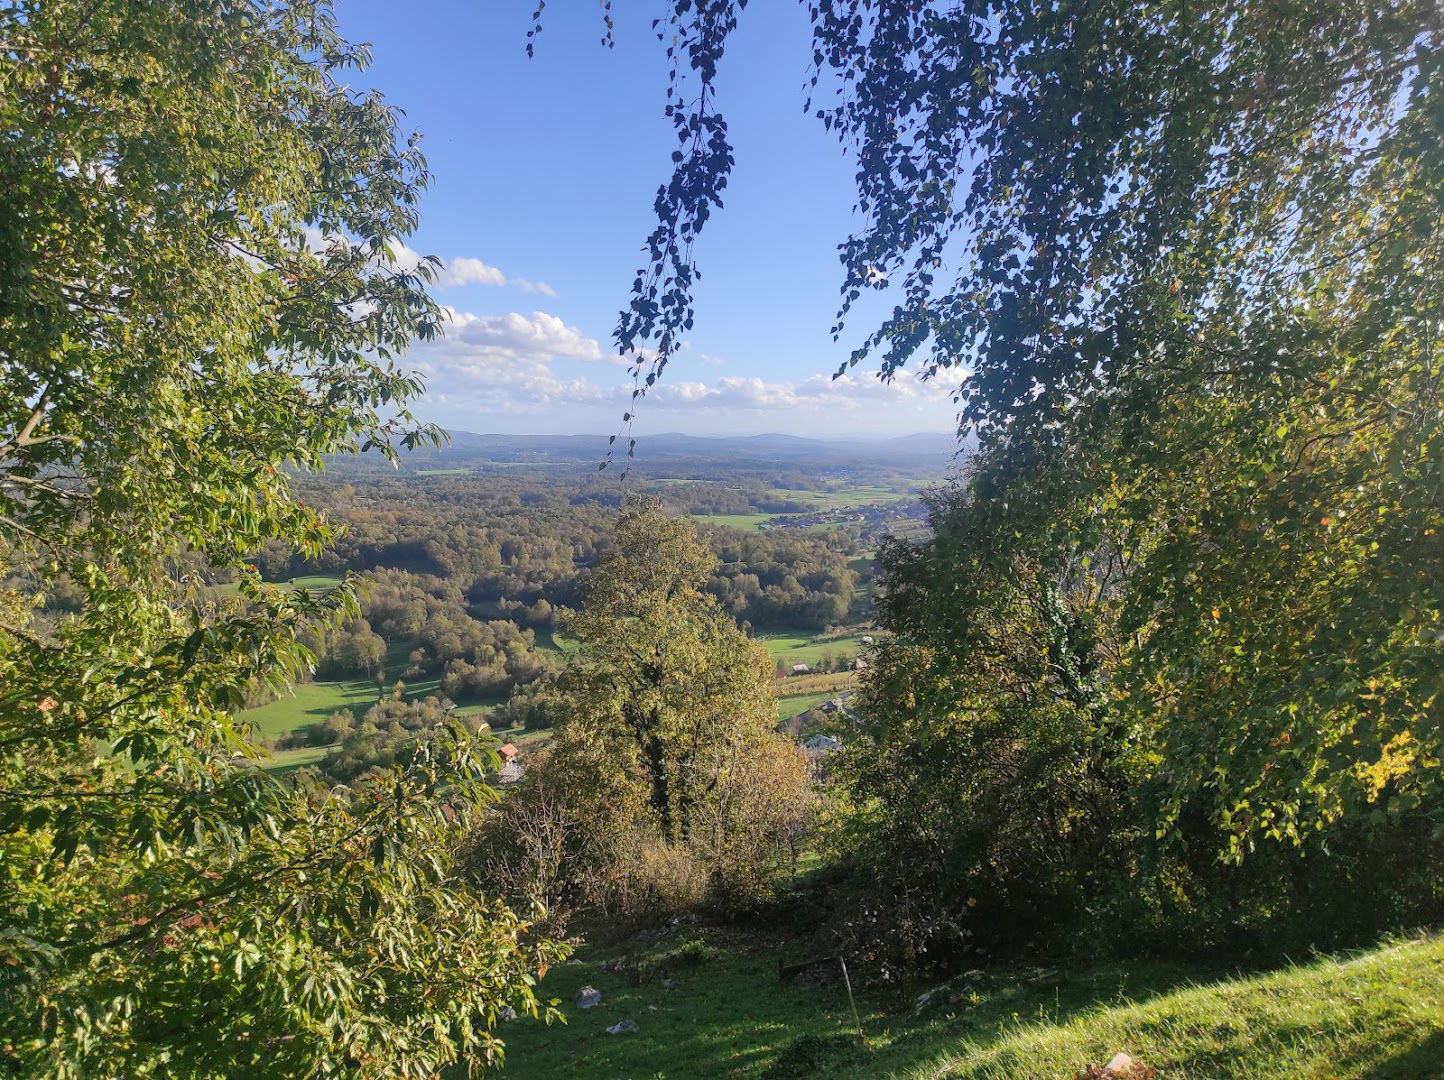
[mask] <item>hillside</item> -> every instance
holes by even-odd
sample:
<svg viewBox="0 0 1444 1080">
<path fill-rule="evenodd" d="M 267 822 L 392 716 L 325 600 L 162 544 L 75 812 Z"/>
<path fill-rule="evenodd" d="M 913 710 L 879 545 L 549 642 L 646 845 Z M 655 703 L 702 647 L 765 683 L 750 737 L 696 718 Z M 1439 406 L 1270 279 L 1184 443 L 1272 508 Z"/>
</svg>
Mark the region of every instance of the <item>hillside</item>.
<svg viewBox="0 0 1444 1080">
<path fill-rule="evenodd" d="M 1065 1080 L 1123 1050 L 1162 1080 L 1318 1080 L 1349 1077 L 1407 1080 L 1444 1076 L 1444 938 L 1435 935 L 1246 974 L 1173 964 L 1117 964 L 977 973 L 936 1016 L 919 1018 L 862 1005 L 867 1047 L 858 1047 L 845 994 L 837 985 L 811 989 L 778 983 L 778 951 L 731 940 L 718 949 L 657 945 L 648 955 L 664 969 L 635 986 L 617 972 L 617 955 L 589 949 L 545 977 L 542 994 L 561 998 L 569 1023 L 549 1028 L 529 1019 L 502 1026 L 509 1055 L 503 1076 L 524 1080 L 570 1075 L 608 1077 L 875 1077 L 1013 1080 L 1026 1077 Z M 586 984 L 603 991 L 602 1004 L 585 1012 L 572 1006 L 577 989 Z M 630 1017 L 639 1025 L 636 1033 L 607 1035 L 604 1028 Z"/>
<path fill-rule="evenodd" d="M 746 436 L 699 436 L 677 433 L 639 434 L 629 468 L 641 475 L 679 470 L 705 473 L 723 461 L 729 471 L 755 469 L 767 472 L 798 465 L 810 469 L 896 469 L 920 471 L 930 475 L 941 471 L 959 450 L 959 439 L 955 434 L 923 432 L 888 438 L 862 439 L 811 438 L 781 433 Z M 524 467 L 591 473 L 605 456 L 610 446 L 607 434 L 485 434 L 453 429 L 445 446 L 408 452 L 400 463 L 402 470 L 419 472 L 480 471 Z M 329 465 L 346 473 L 379 471 L 390 467 L 371 459 L 337 456 Z"/>
</svg>

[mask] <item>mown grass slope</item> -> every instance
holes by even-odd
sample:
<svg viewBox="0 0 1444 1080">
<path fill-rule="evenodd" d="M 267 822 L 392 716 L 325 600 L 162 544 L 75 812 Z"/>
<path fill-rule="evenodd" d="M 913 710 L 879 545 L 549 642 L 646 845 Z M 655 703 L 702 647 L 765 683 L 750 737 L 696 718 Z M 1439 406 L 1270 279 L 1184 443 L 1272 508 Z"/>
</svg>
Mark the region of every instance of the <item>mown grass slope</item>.
<svg viewBox="0 0 1444 1080">
<path fill-rule="evenodd" d="M 1444 939 L 1436 935 L 1254 973 L 1228 974 L 1179 965 L 1119 964 L 1050 972 L 992 972 L 938 1017 L 922 1021 L 860 1001 L 867 1046 L 858 1045 L 845 995 L 837 985 L 812 990 L 779 983 L 776 951 L 726 945 L 711 962 L 635 980 L 613 972 L 607 954 L 584 948 L 576 961 L 552 970 L 541 984 L 543 996 L 561 998 L 570 1023 L 549 1028 L 527 1018 L 502 1026 L 508 1048 L 506 1074 L 515 1078 L 781 1076 L 952 1078 L 959 1080 L 1064 1080 L 1124 1049 L 1164 1080 L 1419 1080 L 1444 1076 Z M 573 1007 L 575 992 L 590 984 L 605 994 L 601 1006 L 583 1012 Z M 607 1035 L 605 1028 L 628 1017 L 640 1026 L 635 1034 Z"/>
</svg>

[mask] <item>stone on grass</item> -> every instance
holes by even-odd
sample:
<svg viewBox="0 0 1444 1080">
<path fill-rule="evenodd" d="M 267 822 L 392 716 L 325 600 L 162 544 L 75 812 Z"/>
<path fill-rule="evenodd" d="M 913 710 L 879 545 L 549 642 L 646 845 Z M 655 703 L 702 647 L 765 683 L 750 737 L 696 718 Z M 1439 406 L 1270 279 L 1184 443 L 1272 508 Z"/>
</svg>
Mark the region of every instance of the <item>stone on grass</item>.
<svg viewBox="0 0 1444 1080">
<path fill-rule="evenodd" d="M 585 1009 L 591 1008 L 600 1004 L 602 1000 L 602 992 L 591 986 L 585 986 L 578 990 L 576 997 L 576 1004 L 578 1008 Z"/>
<path fill-rule="evenodd" d="M 921 1017 L 929 1013 L 964 1008 L 972 1002 L 972 996 L 986 978 L 986 973 L 980 970 L 971 970 L 921 993 L 914 1000 L 912 1011 L 913 1017 Z"/>
<path fill-rule="evenodd" d="M 1113 1056 L 1104 1067 L 1105 1075 L 1122 1075 L 1128 1073 L 1133 1067 L 1134 1062 L 1130 1055 L 1125 1052 L 1120 1051 Z"/>
<path fill-rule="evenodd" d="M 503 1021 L 512 1021 L 517 1019 L 518 1015 L 517 1011 L 513 1008 L 508 1006 L 502 1009 L 499 1013 L 499 1019 Z"/>
<path fill-rule="evenodd" d="M 636 1033 L 639 1029 L 639 1025 L 633 1020 L 629 1018 L 622 1020 L 606 1029 L 607 1033 L 613 1035 L 628 1033 Z"/>
</svg>

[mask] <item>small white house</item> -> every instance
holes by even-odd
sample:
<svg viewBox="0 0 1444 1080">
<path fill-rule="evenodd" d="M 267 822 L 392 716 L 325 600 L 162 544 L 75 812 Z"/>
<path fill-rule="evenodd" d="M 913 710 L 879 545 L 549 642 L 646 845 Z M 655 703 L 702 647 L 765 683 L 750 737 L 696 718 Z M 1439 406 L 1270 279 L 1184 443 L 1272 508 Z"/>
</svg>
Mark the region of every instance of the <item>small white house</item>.
<svg viewBox="0 0 1444 1080">
<path fill-rule="evenodd" d="M 800 663 L 791 666 L 791 675 L 805 675 L 810 673 L 809 665 Z"/>
</svg>

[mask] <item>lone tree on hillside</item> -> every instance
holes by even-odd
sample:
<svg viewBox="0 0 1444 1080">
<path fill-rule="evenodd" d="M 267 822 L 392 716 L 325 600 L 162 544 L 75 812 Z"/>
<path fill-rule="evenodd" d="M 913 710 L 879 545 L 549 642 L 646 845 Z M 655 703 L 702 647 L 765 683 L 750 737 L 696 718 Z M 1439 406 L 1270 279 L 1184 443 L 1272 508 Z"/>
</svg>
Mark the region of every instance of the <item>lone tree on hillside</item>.
<svg viewBox="0 0 1444 1080">
<path fill-rule="evenodd" d="M 795 860 L 797 840 L 811 819 L 812 795 L 805 757 L 793 741 L 777 733 L 772 664 L 764 649 L 746 636 L 703 588 L 716 561 L 688 518 L 669 518 L 650 504 L 630 507 L 617 524 L 614 545 L 591 577 L 582 611 L 566 616 L 564 626 L 580 643 L 547 695 L 556 726 L 550 746 L 531 760 L 525 780 L 478 833 L 471 863 L 480 879 L 517 900 L 539 898 L 559 922 L 577 908 L 605 917 L 659 914 L 710 904 L 736 911 L 764 897 Z"/>
<path fill-rule="evenodd" d="M 730 768 L 756 746 L 776 738 L 772 663 L 763 647 L 745 636 L 702 588 L 716 560 L 688 519 L 668 517 L 650 505 L 625 512 L 616 529 L 614 550 L 604 557 L 589 584 L 583 609 L 565 619 L 565 629 L 580 642 L 580 651 L 561 678 L 561 690 L 569 707 L 564 726 L 587 730 L 618 754 L 634 762 L 646 778 L 650 806 L 662 838 L 672 843 L 689 840 L 699 807 L 715 793 Z"/>
</svg>

